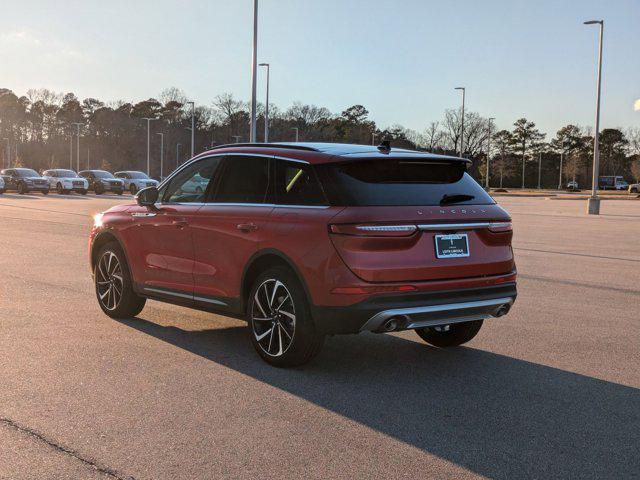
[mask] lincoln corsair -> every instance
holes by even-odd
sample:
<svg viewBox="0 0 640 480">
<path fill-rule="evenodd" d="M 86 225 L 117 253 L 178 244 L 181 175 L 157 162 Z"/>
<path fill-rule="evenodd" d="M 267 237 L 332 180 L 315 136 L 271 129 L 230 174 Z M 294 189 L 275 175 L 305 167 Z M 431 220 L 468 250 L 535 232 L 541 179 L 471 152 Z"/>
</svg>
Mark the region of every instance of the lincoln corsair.
<svg viewBox="0 0 640 480">
<path fill-rule="evenodd" d="M 139 171 L 122 171 L 114 173 L 115 177 L 121 179 L 124 183 L 124 189 L 130 191 L 131 194 L 135 195 L 140 189 L 152 186 L 158 186 L 158 181 L 150 178 L 147 174 Z"/>
<path fill-rule="evenodd" d="M 326 335 L 366 332 L 380 333 L 414 329 L 425 342 L 438 347 L 453 347 L 472 340 L 486 319 L 506 314 L 516 299 L 516 270 L 511 246 L 512 232 L 511 217 L 466 173 L 470 163 L 467 159 L 392 148 L 386 142 L 378 147 L 321 143 L 241 144 L 222 146 L 202 154 L 184 164 L 158 186 L 139 190 L 134 205 L 118 205 L 96 216 L 90 236 L 90 260 L 98 302 L 105 314 L 118 319 L 139 315 L 148 298 L 247 320 L 249 336 L 259 356 L 274 366 L 291 366 L 306 363 L 318 353 Z M 204 188 L 192 189 L 193 183 L 203 184 Z"/>
<path fill-rule="evenodd" d="M 14 190 L 21 194 L 26 194 L 32 191 L 37 191 L 45 195 L 49 193 L 50 189 L 48 181 L 42 177 L 34 170 L 27 168 L 9 168 L 0 171 L 5 183 L 5 190 Z"/>
<path fill-rule="evenodd" d="M 89 184 L 89 189 L 94 191 L 97 196 L 106 192 L 112 192 L 122 196 L 124 189 L 124 181 L 116 178 L 112 173 L 102 170 L 86 170 L 78 172 L 80 176 L 88 180 Z"/>
<path fill-rule="evenodd" d="M 89 184 L 85 178 L 80 177 L 77 173 L 72 170 L 62 169 L 52 169 L 43 172 L 43 177 L 48 180 L 51 189 L 55 189 L 58 194 L 66 194 L 73 191 L 84 195 L 88 192 Z"/>
</svg>

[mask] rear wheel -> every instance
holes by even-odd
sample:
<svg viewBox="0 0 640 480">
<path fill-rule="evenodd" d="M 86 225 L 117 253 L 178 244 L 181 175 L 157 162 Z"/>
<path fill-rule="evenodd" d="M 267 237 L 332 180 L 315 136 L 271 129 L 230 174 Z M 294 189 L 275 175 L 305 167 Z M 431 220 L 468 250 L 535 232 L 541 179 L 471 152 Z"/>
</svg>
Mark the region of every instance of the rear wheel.
<svg viewBox="0 0 640 480">
<path fill-rule="evenodd" d="M 300 365 L 308 362 L 319 353 L 324 341 L 324 335 L 317 331 L 311 317 L 305 293 L 298 279 L 288 268 L 274 267 L 259 275 L 253 285 L 247 304 L 247 315 L 251 340 L 257 352 L 267 363 L 279 367 L 288 367 Z"/>
<path fill-rule="evenodd" d="M 100 306 L 104 313 L 113 318 L 120 319 L 134 317 L 141 312 L 146 302 L 145 298 L 139 296 L 133 291 L 131 275 L 124 254 L 117 242 L 109 242 L 100 249 L 94 269 L 94 280 L 96 295 Z"/>
<path fill-rule="evenodd" d="M 634 187 L 630 189 L 630 192 L 633 193 L 638 193 L 638 188 Z"/>
<path fill-rule="evenodd" d="M 42 193 L 43 195 L 47 195 L 49 194 L 49 190 L 47 189 L 48 190 L 43 190 Z"/>
<path fill-rule="evenodd" d="M 80 189 L 80 193 L 83 195 L 86 195 L 87 194 L 87 190 L 85 189 L 81 190 Z"/>
<path fill-rule="evenodd" d="M 131 194 L 134 195 L 136 194 L 138 190 L 135 184 L 132 183 L 129 189 Z"/>
<path fill-rule="evenodd" d="M 63 187 L 61 183 L 58 183 L 56 187 L 57 193 L 59 194 L 63 194 L 67 193 L 65 189 Z"/>
<path fill-rule="evenodd" d="M 104 194 L 104 187 L 100 184 L 95 184 L 94 189 L 94 191 L 96 195 L 101 195 L 103 192 Z"/>
<path fill-rule="evenodd" d="M 436 327 L 431 327 L 416 329 L 416 333 L 426 342 L 434 346 L 444 348 L 458 346 L 468 342 L 476 336 L 483 324 L 483 320 L 477 320 L 468 322 L 458 323 Z"/>
<path fill-rule="evenodd" d="M 119 190 L 115 191 L 116 194 L 119 195 L 123 195 L 123 190 Z"/>
<path fill-rule="evenodd" d="M 29 192 L 24 182 L 20 182 L 18 185 L 18 193 L 22 195 L 29 193 Z"/>
</svg>

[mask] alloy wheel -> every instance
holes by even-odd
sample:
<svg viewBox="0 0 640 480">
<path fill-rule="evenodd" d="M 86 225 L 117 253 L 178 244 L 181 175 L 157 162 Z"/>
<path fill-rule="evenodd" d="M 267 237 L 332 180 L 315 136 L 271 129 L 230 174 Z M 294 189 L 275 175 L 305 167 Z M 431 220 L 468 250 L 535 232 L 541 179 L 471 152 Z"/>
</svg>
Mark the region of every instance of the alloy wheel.
<svg viewBox="0 0 640 480">
<path fill-rule="evenodd" d="M 123 279 L 122 268 L 116 255 L 111 251 L 106 251 L 99 260 L 96 270 L 96 281 L 98 297 L 103 306 L 108 310 L 113 311 L 118 307 L 122 298 L 124 284 Z"/>
<path fill-rule="evenodd" d="M 255 290 L 251 306 L 251 327 L 257 343 L 265 354 L 274 357 L 282 356 L 291 346 L 295 334 L 296 320 L 295 308 L 291 294 L 285 285 L 277 279 L 267 279 Z"/>
</svg>

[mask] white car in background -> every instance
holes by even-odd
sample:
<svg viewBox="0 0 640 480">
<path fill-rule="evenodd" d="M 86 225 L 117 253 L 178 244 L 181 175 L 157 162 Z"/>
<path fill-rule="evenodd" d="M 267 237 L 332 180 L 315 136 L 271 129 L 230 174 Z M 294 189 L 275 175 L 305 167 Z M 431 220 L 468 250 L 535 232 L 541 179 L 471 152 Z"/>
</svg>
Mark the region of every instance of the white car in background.
<svg viewBox="0 0 640 480">
<path fill-rule="evenodd" d="M 628 190 L 629 193 L 640 193 L 640 183 L 636 183 L 634 184 L 630 184 Z"/>
<path fill-rule="evenodd" d="M 190 179 L 181 186 L 180 190 L 185 193 L 190 193 L 200 195 L 205 192 L 206 189 L 209 182 L 209 179 L 202 178 L 198 173 Z"/>
<path fill-rule="evenodd" d="M 5 191 L 5 184 L 4 180 L 0 175 L 0 194 L 3 194 Z"/>
<path fill-rule="evenodd" d="M 116 178 L 123 180 L 125 189 L 130 191 L 131 194 L 135 195 L 140 189 L 153 186 L 157 187 L 160 183 L 156 180 L 152 179 L 145 173 L 138 171 L 119 171 L 114 174 Z"/>
<path fill-rule="evenodd" d="M 89 188 L 89 184 L 87 180 L 79 176 L 75 171 L 67 169 L 51 169 L 43 172 L 42 175 L 49 183 L 50 189 L 55 189 L 58 194 L 66 194 L 70 192 L 76 192 L 85 195 Z"/>
</svg>

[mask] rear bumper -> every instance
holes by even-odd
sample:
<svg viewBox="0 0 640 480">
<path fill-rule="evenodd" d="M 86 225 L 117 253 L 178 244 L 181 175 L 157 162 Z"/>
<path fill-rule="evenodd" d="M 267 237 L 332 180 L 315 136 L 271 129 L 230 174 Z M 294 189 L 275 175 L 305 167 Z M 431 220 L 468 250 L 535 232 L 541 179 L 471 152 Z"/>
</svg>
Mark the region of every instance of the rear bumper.
<svg viewBox="0 0 640 480">
<path fill-rule="evenodd" d="M 510 309 L 517 297 L 516 282 L 496 286 L 480 287 L 470 289 L 386 295 L 377 296 L 349 307 L 312 307 L 312 315 L 319 330 L 327 334 L 357 333 L 361 331 L 379 332 L 420 328 L 484 319 L 503 315 Z M 396 322 L 390 325 L 391 321 Z"/>
</svg>

